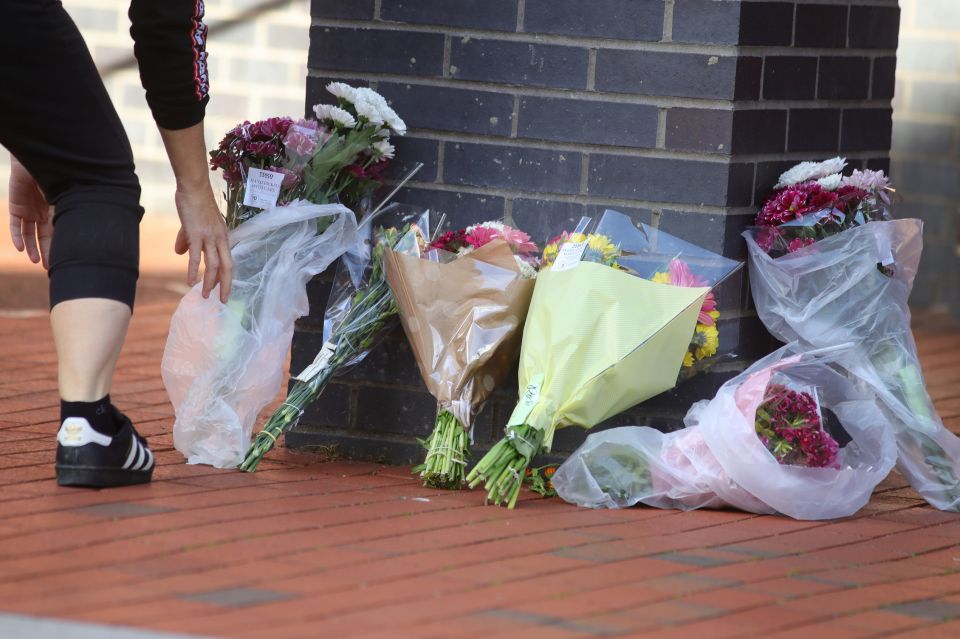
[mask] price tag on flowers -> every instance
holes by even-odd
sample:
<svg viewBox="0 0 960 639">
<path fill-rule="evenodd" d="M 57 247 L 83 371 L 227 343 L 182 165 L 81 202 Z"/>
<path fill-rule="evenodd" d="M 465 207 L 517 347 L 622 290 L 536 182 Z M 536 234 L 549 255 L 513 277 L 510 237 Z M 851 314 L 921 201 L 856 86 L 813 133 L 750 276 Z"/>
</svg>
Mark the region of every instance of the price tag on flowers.
<svg viewBox="0 0 960 639">
<path fill-rule="evenodd" d="M 263 209 L 276 206 L 285 174 L 254 168 L 250 168 L 248 174 L 243 203 L 244 205 Z"/>
<path fill-rule="evenodd" d="M 562 245 L 552 267 L 554 271 L 568 270 L 579 264 L 587 246 L 587 239 L 579 242 L 568 242 Z"/>
</svg>

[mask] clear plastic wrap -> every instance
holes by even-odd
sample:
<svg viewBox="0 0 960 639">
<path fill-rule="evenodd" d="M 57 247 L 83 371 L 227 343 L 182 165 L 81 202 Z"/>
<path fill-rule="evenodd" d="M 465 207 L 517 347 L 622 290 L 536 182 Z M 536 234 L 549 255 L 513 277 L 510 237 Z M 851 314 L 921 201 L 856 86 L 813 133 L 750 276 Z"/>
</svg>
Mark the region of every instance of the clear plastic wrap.
<svg viewBox="0 0 960 639">
<path fill-rule="evenodd" d="M 712 286 L 737 269 L 739 264 L 645 225 L 636 226 L 625 214 L 607 210 L 592 232 L 586 233 L 589 220 L 582 221 L 576 232 L 547 245 L 525 325 L 519 365 L 519 401 L 507 425 L 506 437 L 472 469 L 468 480 L 473 487 L 485 481 L 491 502 L 515 504 L 521 477 L 535 454 L 550 450 L 556 429 L 572 425 L 589 429 L 609 417 L 675 386 Z M 711 339 L 698 346 L 704 356 L 716 347 L 716 328 Z"/>
<path fill-rule="evenodd" d="M 555 260 L 538 277 L 523 338 L 519 384 L 521 398 L 529 386 L 539 381 L 537 402 L 524 414 L 523 402 L 509 424 L 523 423 L 544 431 L 543 447 L 549 450 L 555 428 L 570 425 L 589 428 L 615 414 L 674 386 L 710 287 L 727 277 L 741 265 L 644 224 L 637 226 L 624 214 L 607 210 L 593 232 L 577 242 L 568 238 L 559 245 Z M 675 280 L 670 279 L 671 266 L 681 272 Z"/>
<path fill-rule="evenodd" d="M 233 288 L 228 304 L 221 304 L 215 294 L 204 300 L 199 283 L 183 298 L 172 319 L 161 368 L 163 380 L 175 410 L 174 445 L 193 464 L 201 463 L 223 468 L 237 466 L 246 450 L 257 413 L 278 394 L 296 318 L 308 312 L 306 283 L 356 242 L 356 223 L 354 213 L 339 204 L 319 205 L 299 201 L 259 214 L 229 233 L 233 263 Z"/>
<path fill-rule="evenodd" d="M 778 512 L 797 519 L 830 519 L 852 515 L 867 503 L 876 485 L 886 477 L 897 459 L 890 416 L 880 408 L 874 388 L 846 366 L 860 357 L 849 345 L 806 352 L 793 343 L 760 360 L 742 374 L 724 384 L 712 400 L 695 403 L 685 418 L 686 429 L 664 434 L 648 427 L 625 427 L 593 434 L 559 469 L 551 480 L 559 496 L 574 504 L 590 507 L 620 508 L 640 503 L 655 507 L 684 509 L 732 507 L 757 514 Z M 784 388 L 814 396 L 817 418 L 830 418 L 821 426 L 843 444 L 826 465 L 806 465 L 790 458 L 780 459 L 772 452 L 757 421 L 758 409 L 770 407 Z"/>
<path fill-rule="evenodd" d="M 323 333 L 324 343 L 312 363 L 293 378 L 294 383 L 282 405 L 271 415 L 242 458 L 240 470 L 254 472 L 262 458 L 277 442 L 280 435 L 296 425 L 305 408 L 318 397 L 331 377 L 360 362 L 380 340 L 396 318 L 397 308 L 383 273 L 383 256 L 389 250 L 419 255 L 428 236 L 429 212 L 395 204 L 367 216 L 361 222 L 357 238 L 339 265 L 324 317 Z"/>
<path fill-rule="evenodd" d="M 890 412 L 899 450 L 898 469 L 927 501 L 941 510 L 960 511 L 960 439 L 944 427 L 927 393 L 911 329 L 908 299 L 922 251 L 922 222 L 912 219 L 871 222 L 826 238 L 788 254 L 773 259 L 757 242 L 757 229 L 745 233 L 749 253 L 751 287 L 758 314 L 769 331 L 781 341 L 794 341 L 817 348 L 848 342 L 856 344 L 864 355 L 852 370 L 874 387 L 880 401 Z"/>
</svg>

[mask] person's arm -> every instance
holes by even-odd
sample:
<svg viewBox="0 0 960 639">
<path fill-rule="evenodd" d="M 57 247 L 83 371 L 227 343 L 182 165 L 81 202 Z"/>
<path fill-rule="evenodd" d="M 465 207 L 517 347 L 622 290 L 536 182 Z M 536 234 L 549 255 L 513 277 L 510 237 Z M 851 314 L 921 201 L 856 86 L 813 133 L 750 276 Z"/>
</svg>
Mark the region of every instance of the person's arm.
<svg viewBox="0 0 960 639">
<path fill-rule="evenodd" d="M 226 302 L 231 288 L 232 266 L 225 224 L 217 206 L 209 178 L 206 147 L 202 124 L 208 99 L 208 79 L 206 63 L 206 26 L 203 22 L 203 3 L 195 0 L 132 0 L 130 7 L 131 33 L 148 104 L 158 127 L 176 178 L 175 202 L 182 225 L 174 248 L 179 255 L 189 251 L 188 281 L 191 285 L 197 282 L 201 257 L 204 263 L 203 290 L 205 298 L 219 282 L 221 302 Z"/>
<path fill-rule="evenodd" d="M 206 159 L 206 150 L 202 122 L 191 127 L 177 130 L 160 128 L 160 133 L 176 177 L 175 201 L 181 222 L 181 228 L 176 239 L 175 250 L 179 255 L 189 251 L 188 283 L 192 285 L 197 283 L 201 254 L 204 262 L 203 297 L 208 297 L 213 288 L 220 283 L 220 301 L 226 303 L 231 289 L 232 263 L 225 223 L 217 205 L 210 182 Z"/>
</svg>

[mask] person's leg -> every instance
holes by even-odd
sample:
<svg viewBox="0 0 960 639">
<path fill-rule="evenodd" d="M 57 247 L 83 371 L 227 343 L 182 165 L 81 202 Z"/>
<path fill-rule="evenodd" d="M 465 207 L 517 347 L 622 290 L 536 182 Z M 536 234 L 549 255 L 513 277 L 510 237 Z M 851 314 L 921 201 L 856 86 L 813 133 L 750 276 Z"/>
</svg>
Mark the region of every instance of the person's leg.
<svg viewBox="0 0 960 639">
<path fill-rule="evenodd" d="M 65 402 L 94 402 L 109 394 L 116 364 L 118 360 L 131 316 L 131 308 L 124 303 L 108 299 L 86 298 L 61 302 L 52 309 L 51 318 L 58 356 L 58 376 L 60 395 Z"/>
<path fill-rule="evenodd" d="M 63 423 L 58 439 L 58 479 L 65 484 L 110 485 L 148 481 L 154 464 L 144 441 L 136 435 L 129 421 L 110 406 L 108 393 L 132 312 L 138 273 L 140 193 L 128 140 L 79 32 L 59 2 L 52 0 L 13 0 L 5 4 L 5 20 L 0 21 L 0 57 L 18 62 L 0 66 L 6 91 L 0 92 L 0 142 L 14 154 L 39 184 L 55 212 L 49 271 L 50 275 L 51 318 L 58 354 Z"/>
</svg>

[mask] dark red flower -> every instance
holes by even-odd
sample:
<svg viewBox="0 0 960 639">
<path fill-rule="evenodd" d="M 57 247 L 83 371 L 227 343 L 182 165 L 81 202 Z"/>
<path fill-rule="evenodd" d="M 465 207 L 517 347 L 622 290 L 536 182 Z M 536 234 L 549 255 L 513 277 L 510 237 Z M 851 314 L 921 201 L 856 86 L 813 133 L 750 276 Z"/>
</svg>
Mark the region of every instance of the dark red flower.
<svg viewBox="0 0 960 639">
<path fill-rule="evenodd" d="M 838 197 L 835 192 L 824 190 L 817 182 L 806 182 L 781 189 L 773 193 L 766 201 L 761 211 L 756 218 L 756 224 L 760 226 L 776 226 L 803 216 L 807 213 L 833 207 Z"/>
</svg>

